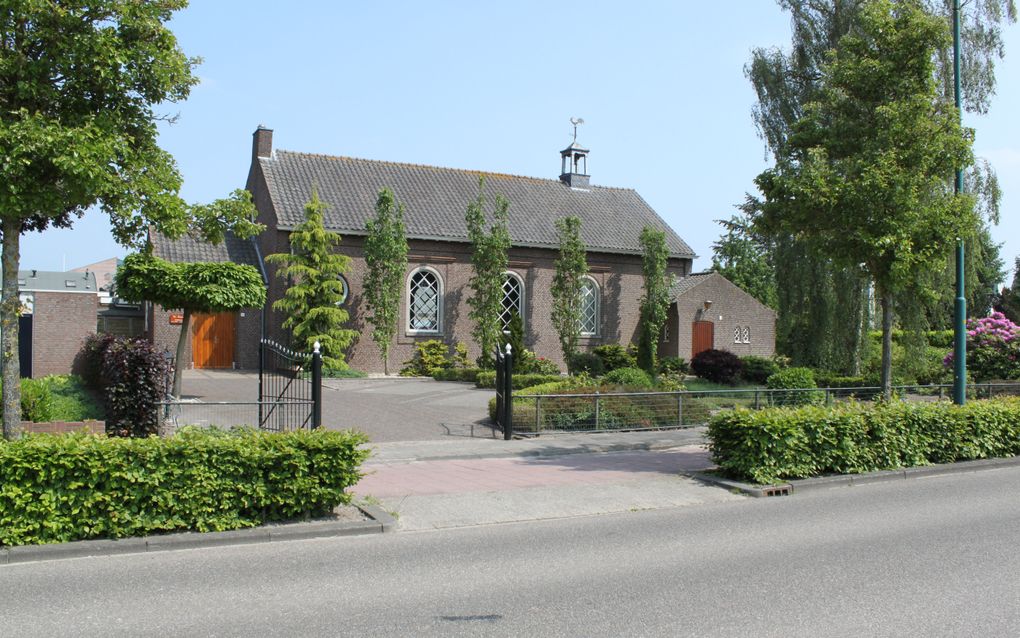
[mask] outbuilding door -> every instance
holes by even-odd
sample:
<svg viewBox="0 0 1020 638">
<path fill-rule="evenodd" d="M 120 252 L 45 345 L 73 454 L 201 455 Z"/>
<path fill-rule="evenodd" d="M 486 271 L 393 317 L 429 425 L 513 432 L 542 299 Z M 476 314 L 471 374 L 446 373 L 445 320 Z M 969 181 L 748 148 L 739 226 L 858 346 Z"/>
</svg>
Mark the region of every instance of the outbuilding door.
<svg viewBox="0 0 1020 638">
<path fill-rule="evenodd" d="M 235 328 L 236 322 L 234 313 L 219 313 L 215 314 L 195 314 L 193 321 L 192 355 L 195 368 L 232 368 L 235 342 Z"/>
<path fill-rule="evenodd" d="M 709 321 L 694 321 L 692 327 L 692 358 L 701 352 L 712 348 L 714 344 L 714 323 Z"/>
</svg>

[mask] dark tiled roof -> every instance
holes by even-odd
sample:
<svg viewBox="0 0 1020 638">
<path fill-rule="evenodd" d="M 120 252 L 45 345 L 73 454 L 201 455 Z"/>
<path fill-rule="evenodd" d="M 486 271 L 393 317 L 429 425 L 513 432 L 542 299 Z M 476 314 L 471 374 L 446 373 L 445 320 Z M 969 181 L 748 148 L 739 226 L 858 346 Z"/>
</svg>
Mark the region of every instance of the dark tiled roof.
<svg viewBox="0 0 1020 638">
<path fill-rule="evenodd" d="M 715 272 L 709 271 L 710 272 L 697 273 L 689 275 L 675 282 L 670 291 L 670 299 L 675 300 L 693 288 L 707 280 Z"/>
<path fill-rule="evenodd" d="M 648 225 L 665 231 L 672 256 L 693 257 L 693 251 L 652 209 L 634 190 L 594 186 L 587 190 L 570 189 L 560 181 L 400 163 L 277 151 L 272 158 L 259 158 L 281 228 L 292 228 L 304 220 L 304 208 L 314 185 L 322 201 L 327 202 L 326 223 L 331 229 L 354 234 L 364 233 L 366 220 L 372 215 L 379 188 L 390 187 L 404 205 L 406 231 L 410 238 L 468 241 L 464 216 L 467 203 L 477 196 L 479 176 L 486 176 L 486 196 L 491 201 L 498 192 L 509 200 L 510 232 L 515 245 L 549 247 L 557 246 L 555 220 L 572 214 L 582 219 L 582 238 L 591 251 L 636 253 L 642 251 L 639 239 L 643 226 Z"/>
<path fill-rule="evenodd" d="M 151 237 L 154 255 L 171 262 L 231 262 L 250 265 L 258 269 L 260 268 L 259 260 L 252 241 L 239 239 L 229 232 L 221 244 L 215 245 L 202 241 L 193 235 L 187 235 L 175 240 L 171 240 L 154 232 Z"/>
<path fill-rule="evenodd" d="M 71 271 L 65 272 L 30 270 L 18 271 L 18 280 L 19 290 L 28 291 L 77 292 L 86 292 L 97 293 L 98 288 L 94 272 L 83 273 Z"/>
</svg>

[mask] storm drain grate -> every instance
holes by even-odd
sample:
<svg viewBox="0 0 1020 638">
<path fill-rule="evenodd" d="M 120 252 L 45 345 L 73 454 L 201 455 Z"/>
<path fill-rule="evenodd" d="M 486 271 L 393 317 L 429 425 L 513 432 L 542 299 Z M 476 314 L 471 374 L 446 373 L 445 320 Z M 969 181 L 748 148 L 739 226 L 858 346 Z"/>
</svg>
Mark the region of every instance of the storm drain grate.
<svg viewBox="0 0 1020 638">
<path fill-rule="evenodd" d="M 762 488 L 762 495 L 766 497 L 787 496 L 791 495 L 791 487 L 787 485 L 785 486 L 775 486 Z"/>
</svg>

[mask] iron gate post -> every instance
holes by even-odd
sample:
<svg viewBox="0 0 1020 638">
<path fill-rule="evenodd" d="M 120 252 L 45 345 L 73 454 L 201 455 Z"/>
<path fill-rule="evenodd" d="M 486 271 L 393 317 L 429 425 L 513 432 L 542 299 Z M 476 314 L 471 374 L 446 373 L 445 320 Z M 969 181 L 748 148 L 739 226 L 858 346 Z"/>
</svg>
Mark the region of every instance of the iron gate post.
<svg viewBox="0 0 1020 638">
<path fill-rule="evenodd" d="M 313 409 L 311 423 L 311 429 L 316 429 L 322 426 L 322 356 L 320 351 L 321 345 L 317 340 L 313 345 L 312 364 L 312 393 Z"/>
<path fill-rule="evenodd" d="M 264 338 L 260 339 L 259 348 L 259 378 L 258 383 L 259 387 L 258 392 L 258 426 L 260 430 L 263 426 L 264 422 L 263 405 L 264 398 L 263 385 L 263 373 L 265 365 L 265 347 Z"/>
<path fill-rule="evenodd" d="M 506 353 L 503 359 L 504 371 L 503 370 L 504 392 L 504 422 L 503 426 L 504 440 L 511 441 L 513 428 L 512 419 L 513 411 L 512 368 L 513 356 L 511 344 L 506 343 Z"/>
</svg>

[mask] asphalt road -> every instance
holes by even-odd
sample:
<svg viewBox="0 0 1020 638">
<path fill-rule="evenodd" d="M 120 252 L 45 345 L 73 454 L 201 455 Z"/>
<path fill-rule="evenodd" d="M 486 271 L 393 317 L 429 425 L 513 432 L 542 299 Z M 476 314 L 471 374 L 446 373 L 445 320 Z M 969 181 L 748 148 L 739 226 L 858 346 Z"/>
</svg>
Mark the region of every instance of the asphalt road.
<svg viewBox="0 0 1020 638">
<path fill-rule="evenodd" d="M 0 636 L 253 636 L 272 635 L 353 636 L 488 635 L 497 636 L 1017 636 L 1020 629 L 1020 468 L 847 488 L 783 498 L 730 501 L 685 508 L 460 529 L 60 561 L 0 567 Z"/>
</svg>

